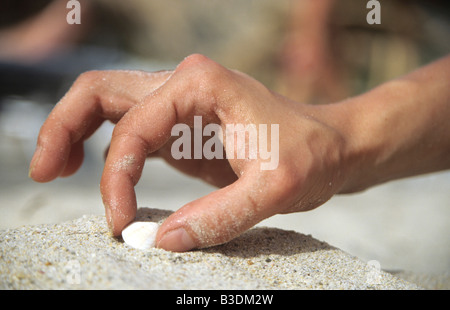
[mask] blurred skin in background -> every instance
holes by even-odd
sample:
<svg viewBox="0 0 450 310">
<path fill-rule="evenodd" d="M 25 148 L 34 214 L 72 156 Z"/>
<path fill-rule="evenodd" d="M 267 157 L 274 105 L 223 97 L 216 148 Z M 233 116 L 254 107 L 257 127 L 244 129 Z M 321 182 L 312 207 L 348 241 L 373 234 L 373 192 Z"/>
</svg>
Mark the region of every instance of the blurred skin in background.
<svg viewBox="0 0 450 310">
<path fill-rule="evenodd" d="M 365 17 L 368 11 L 365 5 L 355 5 L 355 0 L 293 0 L 246 2 L 239 1 L 223 3 L 215 1 L 157 1 L 135 0 L 125 2 L 104 0 L 80 1 L 82 20 L 80 25 L 70 25 L 65 21 L 68 12 L 66 0 L 53 1 L 5 0 L 0 33 L 0 60 L 27 63 L 37 63 L 51 58 L 83 44 L 99 44 L 127 51 L 130 55 L 177 64 L 188 54 L 201 53 L 224 65 L 247 73 L 283 95 L 301 102 L 316 103 L 327 103 L 359 93 L 413 69 L 442 55 L 432 49 L 434 45 L 444 51 L 447 47 L 439 35 L 438 23 L 430 23 L 428 13 L 419 5 L 421 1 L 406 1 L 402 0 L 382 2 L 382 25 L 367 25 Z M 443 1 L 424 2 L 430 6 Z"/>
<path fill-rule="evenodd" d="M 79 25 L 69 25 L 66 20 L 66 16 L 68 11 L 66 7 L 67 1 L 22 1 L 5 1 L 1 6 L 6 6 L 6 10 L 2 10 L 2 15 L 6 14 L 10 14 L 10 20 L 0 28 L 0 60 L 5 61 L 30 64 L 39 62 L 70 49 L 77 45 L 81 39 L 85 36 L 91 24 L 89 15 L 90 7 L 89 1 L 81 0 L 81 13 L 83 16 L 83 23 Z M 6 20 L 7 16 L 2 16 L 3 20 Z"/>
<path fill-rule="evenodd" d="M 285 42 L 280 53 L 280 92 L 290 98 L 294 98 L 301 102 L 328 102 L 345 98 L 349 93 L 348 85 L 343 77 L 343 68 L 340 68 L 339 58 L 333 45 L 331 23 L 334 8 L 336 0 L 312 1 L 305 1 L 295 1 L 292 6 Z"/>
</svg>

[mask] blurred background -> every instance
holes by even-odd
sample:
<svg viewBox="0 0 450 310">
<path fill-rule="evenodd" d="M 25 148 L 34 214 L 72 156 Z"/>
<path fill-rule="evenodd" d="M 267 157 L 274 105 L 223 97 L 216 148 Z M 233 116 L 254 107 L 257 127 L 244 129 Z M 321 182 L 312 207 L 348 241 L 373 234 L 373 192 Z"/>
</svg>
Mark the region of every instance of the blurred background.
<svg viewBox="0 0 450 310">
<path fill-rule="evenodd" d="M 267 87 L 298 101 L 313 104 L 334 102 L 362 92 L 449 53 L 450 49 L 449 3 L 444 1 L 381 0 L 381 25 L 368 25 L 366 1 L 356 0 L 209 0 L 128 0 L 80 0 L 81 24 L 68 24 L 66 18 L 71 9 L 66 7 L 67 0 L 2 0 L 0 7 L 0 229 L 32 224 L 53 223 L 76 218 L 84 214 L 104 214 L 99 191 L 99 183 L 103 165 L 103 154 L 114 126 L 106 122 L 86 144 L 85 164 L 74 176 L 43 184 L 34 183 L 26 176 L 39 129 L 53 106 L 64 94 L 79 74 L 91 69 L 135 69 L 151 71 L 174 68 L 183 58 L 192 53 L 201 53 L 228 67 L 242 71 L 263 82 Z M 321 207 L 310 212 L 276 216 L 260 224 L 294 230 L 327 242 L 367 261 L 378 260 L 382 268 L 390 271 L 438 277 L 437 287 L 448 286 L 450 266 L 450 172 L 444 172 L 391 182 L 357 194 L 335 197 Z M 202 182 L 182 175 L 159 160 L 151 159 L 147 164 L 136 190 L 139 206 L 175 210 L 188 202 L 215 190 Z"/>
</svg>

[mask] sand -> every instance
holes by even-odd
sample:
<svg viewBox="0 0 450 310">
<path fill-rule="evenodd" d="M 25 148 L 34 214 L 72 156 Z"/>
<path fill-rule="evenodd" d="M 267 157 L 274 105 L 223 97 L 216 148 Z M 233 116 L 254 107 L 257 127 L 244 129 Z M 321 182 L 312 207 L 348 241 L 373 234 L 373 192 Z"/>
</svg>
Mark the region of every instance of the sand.
<svg viewBox="0 0 450 310">
<path fill-rule="evenodd" d="M 78 219 L 57 224 L 30 225 L 0 231 L 0 289 L 196 289 L 258 289 L 419 289 L 420 287 L 381 270 L 377 267 L 328 244 L 297 232 L 267 227 L 259 227 L 252 229 L 228 243 L 210 248 L 183 253 L 174 253 L 155 248 L 145 251 L 134 249 L 126 245 L 122 240 L 112 237 L 107 228 L 104 216 L 98 215 L 87 215 Z M 141 208 L 138 214 L 138 220 L 158 221 L 168 216 L 171 211 L 155 209 Z"/>
</svg>

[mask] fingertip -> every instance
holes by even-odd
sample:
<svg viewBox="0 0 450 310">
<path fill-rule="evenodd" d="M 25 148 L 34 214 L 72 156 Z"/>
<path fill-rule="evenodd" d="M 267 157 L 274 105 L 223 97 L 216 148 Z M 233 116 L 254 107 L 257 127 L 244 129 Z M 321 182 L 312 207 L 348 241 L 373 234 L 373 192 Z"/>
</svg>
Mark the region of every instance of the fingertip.
<svg viewBox="0 0 450 310">
<path fill-rule="evenodd" d="M 100 191 L 105 209 L 105 213 L 109 228 L 113 236 L 120 236 L 121 232 L 129 223 L 133 221 L 136 215 L 137 203 L 134 187 L 138 180 L 143 166 L 143 159 L 138 156 L 125 155 L 121 156 L 114 152 L 114 147 L 106 160 L 100 184 Z"/>
<path fill-rule="evenodd" d="M 43 159 L 47 155 L 43 154 L 45 153 L 44 147 L 38 145 L 32 158 L 30 162 L 28 177 L 35 181 L 40 183 L 44 183 L 49 182 L 53 180 L 59 175 L 61 170 L 56 168 Z"/>
<path fill-rule="evenodd" d="M 108 203 L 104 203 L 105 209 L 105 214 L 106 220 L 110 233 L 115 237 L 120 236 L 124 228 L 132 222 L 135 218 L 136 213 L 135 208 L 130 208 L 126 207 L 122 211 L 123 206 L 112 206 Z"/>
<path fill-rule="evenodd" d="M 77 143 L 72 145 L 70 152 L 70 154 L 65 167 L 61 174 L 58 176 L 63 177 L 67 177 L 74 174 L 81 166 L 83 162 L 84 158 L 84 149 L 83 142 L 81 141 Z"/>
<path fill-rule="evenodd" d="M 157 242 L 157 247 L 170 251 L 175 252 L 185 252 L 193 249 L 197 247 L 197 246 L 190 234 L 182 227 L 175 229 L 167 232 L 161 237 L 159 242 Z"/>
<path fill-rule="evenodd" d="M 29 175 L 34 181 L 42 183 L 52 181 L 63 174 L 67 165 L 69 164 L 69 157 L 79 157 L 80 148 L 83 153 L 81 142 L 81 148 L 76 146 L 73 151 L 67 132 L 61 129 L 49 129 L 48 123 L 46 123 L 41 127 L 35 152 L 30 163 Z"/>
<path fill-rule="evenodd" d="M 190 226 L 189 219 L 195 206 L 192 209 L 192 203 L 184 206 L 177 211 L 171 214 L 162 224 L 157 232 L 156 241 L 156 247 L 159 248 L 174 252 L 185 252 L 201 246 Z"/>
<path fill-rule="evenodd" d="M 157 247 L 176 252 L 182 252 L 197 248 L 204 248 L 217 245 L 222 244 L 231 240 L 252 226 L 256 217 L 252 213 L 242 212 L 245 207 L 243 208 L 233 190 L 234 186 L 221 189 L 188 204 L 184 206 L 176 212 L 169 216 L 161 226 L 157 236 Z M 234 201 L 230 198 L 234 197 Z"/>
<path fill-rule="evenodd" d="M 124 228 L 133 221 L 136 215 L 137 205 L 134 190 L 122 182 L 116 182 L 113 180 L 106 182 L 102 180 L 100 188 L 105 211 L 106 220 L 110 231 L 113 236 L 119 236 Z"/>
<path fill-rule="evenodd" d="M 204 248 L 223 244 L 237 237 L 264 219 L 274 215 L 278 201 L 266 196 L 254 190 L 255 186 L 260 186 L 262 182 L 256 182 L 250 173 L 231 184 L 185 205 L 166 219 L 158 232 L 157 239 L 157 246 L 172 251 L 186 251 L 195 248 Z"/>
<path fill-rule="evenodd" d="M 35 168 L 39 162 L 40 156 L 42 149 L 43 148 L 39 145 L 37 145 L 36 149 L 30 162 L 28 176 L 29 177 L 36 181 L 38 181 L 36 178 Z"/>
</svg>

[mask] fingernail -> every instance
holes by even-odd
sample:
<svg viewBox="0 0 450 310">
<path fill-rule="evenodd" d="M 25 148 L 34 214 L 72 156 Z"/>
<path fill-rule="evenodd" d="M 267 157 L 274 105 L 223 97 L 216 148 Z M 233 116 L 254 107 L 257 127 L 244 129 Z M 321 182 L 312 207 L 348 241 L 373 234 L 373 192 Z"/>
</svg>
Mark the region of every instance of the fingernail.
<svg viewBox="0 0 450 310">
<path fill-rule="evenodd" d="M 34 169 L 38 163 L 39 161 L 40 156 L 42 151 L 42 147 L 39 145 L 37 145 L 36 149 L 30 163 L 30 169 L 29 167 L 28 177 L 31 177 L 31 175 Z"/>
<path fill-rule="evenodd" d="M 180 228 L 173 230 L 166 233 L 156 247 L 161 248 L 175 252 L 183 252 L 188 251 L 196 247 L 196 245 L 189 234 L 188 234 L 184 228 Z"/>
</svg>

